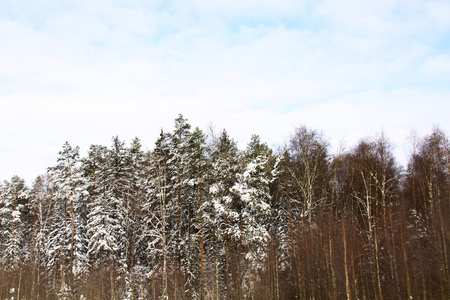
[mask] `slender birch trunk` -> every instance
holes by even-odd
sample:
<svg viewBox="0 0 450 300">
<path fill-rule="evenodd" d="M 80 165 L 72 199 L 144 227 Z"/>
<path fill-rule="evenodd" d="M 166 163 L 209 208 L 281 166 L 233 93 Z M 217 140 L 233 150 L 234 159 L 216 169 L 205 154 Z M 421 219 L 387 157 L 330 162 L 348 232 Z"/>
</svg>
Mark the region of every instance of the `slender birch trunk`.
<svg viewBox="0 0 450 300">
<path fill-rule="evenodd" d="M 406 281 L 406 287 L 408 299 L 412 299 L 413 295 L 412 296 L 411 283 L 409 272 L 408 258 L 408 254 L 406 248 L 403 231 L 403 226 L 401 226 L 400 229 L 401 240 L 403 256 L 404 261 L 405 265 Z"/>
<path fill-rule="evenodd" d="M 344 255 L 344 264 L 345 276 L 346 296 L 347 299 L 351 299 L 351 289 L 350 285 L 349 276 L 348 272 L 349 272 L 348 268 L 347 253 L 347 247 L 346 234 L 344 217 L 342 217 L 342 233 L 343 237 Z"/>
</svg>

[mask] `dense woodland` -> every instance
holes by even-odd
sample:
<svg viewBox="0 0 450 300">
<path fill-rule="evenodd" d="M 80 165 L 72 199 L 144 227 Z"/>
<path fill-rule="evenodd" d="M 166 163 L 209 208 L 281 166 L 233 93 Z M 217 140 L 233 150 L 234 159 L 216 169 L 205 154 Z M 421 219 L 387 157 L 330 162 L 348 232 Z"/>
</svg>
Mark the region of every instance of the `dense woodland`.
<svg viewBox="0 0 450 300">
<path fill-rule="evenodd" d="M 449 249 L 450 245 L 450 178 L 449 141 L 444 132 L 437 127 L 427 136 L 412 140 L 412 151 L 405 169 L 400 168 L 393 155 L 392 145 L 384 134 L 363 139 L 357 145 L 334 154 L 330 153 L 329 145 L 320 132 L 304 127 L 296 128 L 284 146 L 272 150 L 254 134 L 246 149 L 240 150 L 225 130 L 207 135 L 197 128 L 193 129 L 180 114 L 171 133 L 162 131 L 151 151 L 144 151 L 137 137 L 128 146 L 117 137 L 112 138 L 112 146 L 92 145 L 84 158 L 79 155 L 79 148 L 65 142 L 55 164 L 29 187 L 17 175 L 0 185 L 0 299 L 410 299 L 450 299 Z"/>
</svg>

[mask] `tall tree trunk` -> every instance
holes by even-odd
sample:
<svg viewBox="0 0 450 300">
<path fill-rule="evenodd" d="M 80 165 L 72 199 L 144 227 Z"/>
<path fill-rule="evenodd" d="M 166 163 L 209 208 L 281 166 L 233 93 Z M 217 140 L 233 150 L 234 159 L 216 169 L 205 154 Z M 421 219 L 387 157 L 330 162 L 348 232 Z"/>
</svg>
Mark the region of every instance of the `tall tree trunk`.
<svg viewBox="0 0 450 300">
<path fill-rule="evenodd" d="M 403 229 L 403 225 L 401 225 L 400 230 L 401 240 L 403 256 L 405 266 L 406 280 L 406 287 L 408 299 L 412 299 L 413 297 L 411 287 L 411 282 L 409 272 L 408 255 L 404 238 Z"/>
<path fill-rule="evenodd" d="M 177 217 L 177 231 L 178 241 L 176 247 L 175 271 L 175 299 L 177 298 L 178 290 L 183 286 L 179 282 L 178 283 L 181 272 L 181 259 L 180 254 L 181 232 L 181 182 L 181 178 L 178 178 L 178 185 L 177 194 L 178 198 Z M 178 274 L 178 270 L 177 265 L 179 265 L 180 270 L 180 274 Z M 179 297 L 182 297 L 181 293 Z M 178 285 L 180 284 L 180 288 Z"/>
<path fill-rule="evenodd" d="M 38 263 L 37 274 L 37 295 L 36 299 L 40 299 L 40 254 L 38 254 L 38 258 L 37 265 Z"/>
<path fill-rule="evenodd" d="M 73 261 L 74 259 L 74 207 L 72 197 L 72 191 L 71 193 L 71 249 L 70 266 L 71 270 L 70 271 L 70 275 L 71 287 L 73 287 L 74 283 Z"/>
<path fill-rule="evenodd" d="M 343 237 L 344 255 L 344 264 L 345 276 L 346 296 L 347 299 L 351 299 L 351 290 L 349 278 L 349 274 L 347 256 L 347 247 L 346 234 L 344 217 L 342 217 L 342 233 Z"/>
<path fill-rule="evenodd" d="M 163 229 L 163 298 L 166 299 L 168 298 L 168 281 L 167 260 L 167 249 L 166 228 L 166 206 L 165 189 L 163 188 L 161 195 L 162 199 L 161 208 L 162 213 Z M 165 182 L 164 185 L 165 187 Z"/>
<path fill-rule="evenodd" d="M 301 277 L 300 264 L 300 260 L 298 256 L 301 253 L 298 251 L 296 251 L 296 243 L 294 240 L 293 226 L 292 213 L 290 194 L 289 186 L 288 173 L 288 168 L 286 165 L 285 175 L 285 179 L 286 197 L 288 213 L 288 223 L 290 240 L 290 244 L 292 252 L 293 267 L 292 267 L 294 278 L 297 278 L 298 282 L 298 287 L 299 298 L 302 298 L 302 290 L 303 290 Z"/>
<path fill-rule="evenodd" d="M 280 299 L 279 282 L 279 271 L 278 258 L 278 254 L 276 250 L 276 248 L 274 252 L 275 260 L 275 277 L 276 283 L 275 287 L 276 291 L 276 299 L 278 300 Z"/>
<path fill-rule="evenodd" d="M 328 241 L 329 251 L 329 258 L 331 274 L 332 288 L 332 298 L 336 299 L 338 294 L 337 288 L 336 273 L 334 262 L 334 242 L 333 238 L 334 238 L 332 227 L 334 220 L 335 222 L 334 215 L 334 204 L 336 200 L 336 195 L 337 173 L 337 165 L 340 160 L 340 152 L 336 161 L 333 173 L 333 180 L 331 198 L 331 207 L 330 216 L 327 218 L 328 222 L 328 233 L 329 237 Z"/>
<path fill-rule="evenodd" d="M 240 231 L 239 246 L 238 265 L 238 295 L 237 293 L 238 299 L 240 299 L 242 298 L 241 293 L 241 270 L 240 266 L 241 264 L 242 244 L 243 226 L 243 221 L 241 217 Z"/>
<path fill-rule="evenodd" d="M 31 263 L 33 264 L 32 271 L 32 278 L 31 295 L 32 299 L 34 297 L 36 281 L 35 275 L 36 267 L 35 252 L 34 243 L 35 245 L 35 224 L 36 220 L 37 219 L 33 218 L 32 227 L 31 247 Z"/>
<path fill-rule="evenodd" d="M 250 295 L 252 300 L 254 300 L 254 284 L 252 274 L 251 260 L 249 259 L 247 260 L 248 266 L 249 277 L 250 291 Z"/>
<path fill-rule="evenodd" d="M 199 207 L 200 227 L 200 269 L 201 267 L 200 274 L 200 299 L 203 299 L 204 281 L 204 259 L 203 230 L 203 223 L 202 202 L 202 184 L 201 179 L 202 181 L 202 175 L 200 171 L 199 195 Z"/>
<path fill-rule="evenodd" d="M 393 275 L 395 279 L 396 286 L 395 290 L 399 299 L 400 300 L 401 298 L 401 288 L 398 271 L 398 264 L 396 256 L 396 248 L 395 239 L 394 228 L 395 230 L 394 224 L 392 218 L 392 206 L 389 210 L 389 224 L 391 236 L 392 248 L 392 259 L 391 263 L 394 274 Z"/>
<path fill-rule="evenodd" d="M 228 237 L 228 232 L 227 215 L 224 216 L 225 230 L 225 263 L 226 267 L 225 282 L 225 294 L 226 298 L 229 298 L 230 297 L 229 292 L 229 256 Z"/>
<path fill-rule="evenodd" d="M 22 277 L 22 266 L 20 266 L 19 269 L 19 279 L 17 291 L 17 299 L 20 300 L 21 283 Z"/>
<path fill-rule="evenodd" d="M 115 288 L 114 271 L 114 260 L 113 255 L 114 254 L 110 253 L 110 273 L 110 282 L 111 296 L 111 300 L 115 300 Z"/>
</svg>

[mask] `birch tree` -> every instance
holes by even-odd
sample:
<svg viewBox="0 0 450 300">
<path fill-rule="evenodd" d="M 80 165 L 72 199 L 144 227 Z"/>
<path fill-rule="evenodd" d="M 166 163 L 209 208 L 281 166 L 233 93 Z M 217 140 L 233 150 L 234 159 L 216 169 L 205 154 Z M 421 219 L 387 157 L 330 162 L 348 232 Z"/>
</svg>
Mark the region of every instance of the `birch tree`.
<svg viewBox="0 0 450 300">
<path fill-rule="evenodd" d="M 294 133 L 291 137 L 288 146 L 290 175 L 294 183 L 293 186 L 295 195 L 293 201 L 301 210 L 299 215 L 304 217 L 312 225 L 315 210 L 319 204 L 323 203 L 326 198 L 328 190 L 328 145 L 323 138 L 321 134 L 314 130 L 310 130 L 303 126 L 296 129 Z"/>
<path fill-rule="evenodd" d="M 424 228 L 424 233 L 417 236 L 426 235 L 427 239 L 440 241 L 437 244 L 437 250 L 439 275 L 442 279 L 440 288 L 443 298 L 450 293 L 448 286 L 450 282 L 449 253 L 450 242 L 449 235 L 450 222 L 448 216 L 450 213 L 450 143 L 445 133 L 436 126 L 431 134 L 418 141 L 417 148 L 412 154 L 409 160 L 404 187 L 404 198 L 409 201 L 408 205 L 413 222 L 416 226 Z M 422 221 L 425 225 L 419 226 Z"/>
</svg>

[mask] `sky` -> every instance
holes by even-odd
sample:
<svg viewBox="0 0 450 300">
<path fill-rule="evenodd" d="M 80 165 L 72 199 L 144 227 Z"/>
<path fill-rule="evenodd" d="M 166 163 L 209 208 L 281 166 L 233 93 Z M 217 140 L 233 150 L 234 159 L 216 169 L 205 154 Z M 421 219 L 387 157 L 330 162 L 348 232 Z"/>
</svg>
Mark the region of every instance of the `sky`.
<svg viewBox="0 0 450 300">
<path fill-rule="evenodd" d="M 181 113 L 193 127 L 197 126 L 206 132 L 211 125 L 218 131 L 225 129 L 243 150 L 253 134 L 258 134 L 265 143 L 274 148 L 285 143 L 296 127 L 303 126 L 323 132 L 333 154 L 342 142 L 349 149 L 361 139 L 384 131 L 395 147 L 395 156 L 404 165 L 410 152 L 409 137 L 413 131 L 424 137 L 437 125 L 448 134 L 450 127 L 450 1 L 392 0 L 365 1 L 361 0 L 332 1 L 268 0 L 235 0 L 131 1 L 1 0 L 0 8 L 0 182 L 18 174 L 30 183 L 54 164 L 66 140 L 73 146 L 80 146 L 80 155 L 85 156 L 91 144 L 111 145 L 111 138 L 117 135 L 128 143 L 135 137 L 139 137 L 145 150 L 151 150 L 161 130 L 172 131 L 175 117 Z"/>
</svg>

